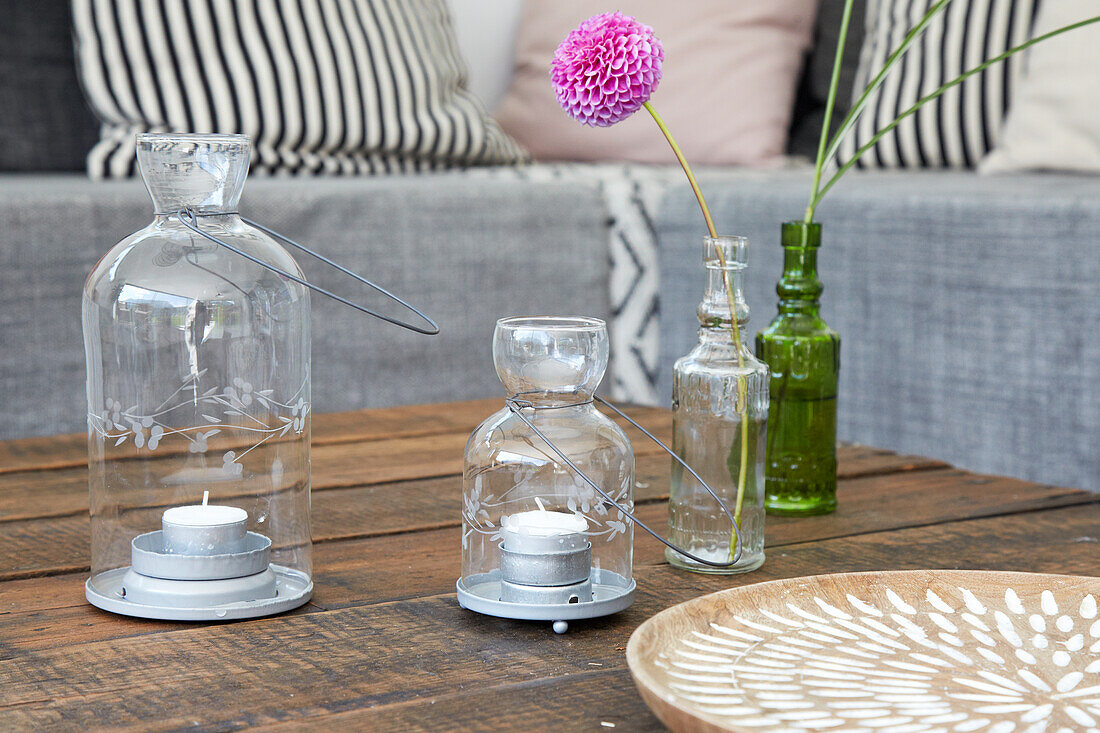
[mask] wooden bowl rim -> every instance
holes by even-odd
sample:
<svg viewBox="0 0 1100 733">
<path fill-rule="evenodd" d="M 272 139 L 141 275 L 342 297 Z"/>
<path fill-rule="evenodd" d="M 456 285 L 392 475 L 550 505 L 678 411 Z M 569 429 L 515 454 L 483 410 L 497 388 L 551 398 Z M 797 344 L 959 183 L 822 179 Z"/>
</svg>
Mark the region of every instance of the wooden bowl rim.
<svg viewBox="0 0 1100 733">
<path fill-rule="evenodd" d="M 684 704 L 677 696 L 668 694 L 653 678 L 651 672 L 642 661 L 640 647 L 656 626 L 666 619 L 678 617 L 686 612 L 689 607 L 710 602 L 721 596 L 765 592 L 771 589 L 798 584 L 820 584 L 846 578 L 878 579 L 883 578 L 916 578 L 932 576 L 942 580 L 945 576 L 957 578 L 983 578 L 986 583 L 996 579 L 1016 578 L 1029 584 L 1037 583 L 1040 578 L 1061 584 L 1070 583 L 1087 587 L 1093 583 L 1098 586 L 1095 592 L 1100 592 L 1100 577 L 998 570 L 969 570 L 953 569 L 925 569 L 878 571 L 866 571 L 824 574 L 786 578 L 728 588 L 683 602 L 659 612 L 642 623 L 629 637 L 626 652 L 628 668 L 640 693 L 654 713 L 667 725 L 665 719 L 649 700 L 650 695 L 679 712 L 683 716 L 697 720 L 716 730 L 738 731 L 742 729 L 728 727 L 730 721 L 712 717 Z"/>
</svg>

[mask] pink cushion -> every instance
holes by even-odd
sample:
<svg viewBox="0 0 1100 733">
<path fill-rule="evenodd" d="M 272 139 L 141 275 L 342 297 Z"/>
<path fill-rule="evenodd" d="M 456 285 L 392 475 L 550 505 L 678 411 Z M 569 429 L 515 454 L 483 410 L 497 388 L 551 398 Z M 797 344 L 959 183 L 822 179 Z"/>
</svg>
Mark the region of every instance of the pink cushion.
<svg viewBox="0 0 1100 733">
<path fill-rule="evenodd" d="M 609 160 L 664 164 L 676 161 L 649 114 L 642 109 L 630 119 L 608 128 L 586 127 L 567 117 L 556 102 L 549 76 L 550 61 L 559 42 L 587 16 L 612 9 L 620 10 L 653 28 L 666 52 L 663 78 L 651 100 L 672 131 L 686 156 L 694 165 L 771 165 L 783 154 L 795 89 L 804 53 L 810 45 L 816 0 L 770 0 L 761 3 L 738 0 L 626 0 L 609 5 L 591 0 L 527 0 L 518 36 L 515 72 L 508 92 L 495 114 L 502 127 L 524 145 L 537 160 Z"/>
</svg>

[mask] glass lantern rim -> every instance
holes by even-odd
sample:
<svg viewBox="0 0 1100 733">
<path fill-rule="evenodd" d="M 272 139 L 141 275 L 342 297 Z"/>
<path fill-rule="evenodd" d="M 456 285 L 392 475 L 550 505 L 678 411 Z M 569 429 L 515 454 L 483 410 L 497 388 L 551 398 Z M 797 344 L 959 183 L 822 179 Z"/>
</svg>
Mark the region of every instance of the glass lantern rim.
<svg viewBox="0 0 1100 733">
<path fill-rule="evenodd" d="M 748 237 L 739 235 L 721 235 L 714 237 L 704 235 L 702 252 L 704 264 L 707 270 L 733 272 L 744 271 L 747 266 L 747 251 L 749 243 Z M 720 250 L 725 260 L 724 265 L 719 258 L 716 250 Z"/>
<path fill-rule="evenodd" d="M 498 329 L 505 330 L 535 329 L 544 330 L 561 330 L 594 332 L 606 329 L 606 321 L 600 318 L 583 316 L 514 316 L 499 319 L 496 324 Z"/>
<path fill-rule="evenodd" d="M 743 235 L 720 235 L 714 236 L 704 235 L 704 245 L 714 246 L 714 243 L 719 243 L 733 245 L 747 245 L 749 240 L 747 236 Z"/>
<path fill-rule="evenodd" d="M 251 139 L 248 135 L 236 133 L 183 133 L 161 132 L 143 132 L 136 135 L 137 144 L 157 142 L 194 143 L 221 144 L 232 144 L 251 145 Z"/>
</svg>

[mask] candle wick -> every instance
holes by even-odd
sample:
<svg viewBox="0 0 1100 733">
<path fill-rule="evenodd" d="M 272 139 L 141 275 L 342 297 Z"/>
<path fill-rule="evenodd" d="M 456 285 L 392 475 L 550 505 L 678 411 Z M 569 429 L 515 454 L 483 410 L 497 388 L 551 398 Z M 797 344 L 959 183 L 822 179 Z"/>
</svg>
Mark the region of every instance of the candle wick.
<svg viewBox="0 0 1100 733">
<path fill-rule="evenodd" d="M 205 490 L 203 493 L 202 504 L 205 507 L 208 503 L 209 494 L 209 490 Z"/>
</svg>

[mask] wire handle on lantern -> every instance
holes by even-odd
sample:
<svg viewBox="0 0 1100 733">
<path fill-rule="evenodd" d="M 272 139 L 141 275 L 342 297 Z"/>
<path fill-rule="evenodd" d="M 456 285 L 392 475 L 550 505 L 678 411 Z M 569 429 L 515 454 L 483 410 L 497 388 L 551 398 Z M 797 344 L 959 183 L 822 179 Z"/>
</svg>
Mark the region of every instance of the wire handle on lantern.
<svg viewBox="0 0 1100 733">
<path fill-rule="evenodd" d="M 271 271 L 352 308 L 397 326 L 425 335 L 435 335 L 439 333 L 439 326 L 420 310 L 389 291 L 373 283 L 349 269 L 269 228 L 251 220 L 241 217 L 243 222 L 317 259 L 364 284 L 411 311 L 428 323 L 430 327 L 426 328 L 405 322 L 374 311 L 318 286 L 312 284 L 301 278 L 262 261 L 256 257 L 228 244 L 199 228 L 197 214 L 191 209 L 181 209 L 173 215 L 186 227 L 197 234 Z"/>
<path fill-rule="evenodd" d="M 716 562 L 702 558 L 676 545 L 656 532 L 619 503 L 590 479 L 522 413 L 522 409 L 556 409 L 558 406 L 542 407 L 534 405 L 531 401 L 521 399 L 518 395 L 506 399 L 507 406 L 518 417 L 582 479 L 601 496 L 633 522 L 664 545 L 687 558 L 704 565 L 717 568 L 728 568 L 734 566 L 740 559 L 742 552 L 742 541 L 738 524 L 733 514 L 726 504 L 690 466 L 650 432 L 609 402 L 599 396 L 593 395 L 594 400 L 607 407 L 627 421 L 655 443 L 686 469 L 707 491 L 716 501 L 731 522 L 736 539 L 735 550 L 729 562 Z"/>
</svg>

